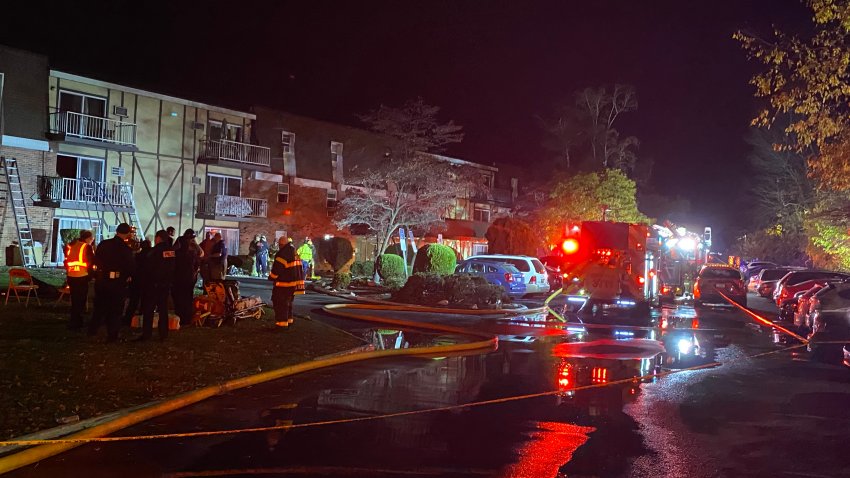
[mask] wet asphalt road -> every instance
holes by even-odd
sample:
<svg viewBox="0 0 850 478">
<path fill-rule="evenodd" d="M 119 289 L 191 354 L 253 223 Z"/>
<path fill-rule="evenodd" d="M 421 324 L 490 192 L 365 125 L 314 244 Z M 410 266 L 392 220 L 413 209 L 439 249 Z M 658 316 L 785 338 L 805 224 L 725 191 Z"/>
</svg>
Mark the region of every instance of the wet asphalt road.
<svg viewBox="0 0 850 478">
<path fill-rule="evenodd" d="M 747 356 L 775 349 L 769 334 L 747 324 L 752 322 L 742 313 L 726 308 L 699 311 L 683 307 L 664 309 L 654 317 L 654 328 L 557 326 L 543 317 L 527 317 L 509 322 L 456 317 L 439 319 L 501 335 L 499 350 L 447 357 L 381 359 L 303 374 L 217 397 L 122 431 L 120 436 L 300 424 L 458 405 L 452 410 L 342 424 L 201 438 L 90 444 L 18 471 L 9 476 L 109 476 L 514 476 L 518 477 L 591 476 L 850 476 L 850 459 L 845 451 L 850 443 L 850 372 L 838 366 L 810 363 L 803 354 L 782 353 L 754 359 Z M 297 300 L 296 312 L 358 335 L 381 349 L 465 340 L 461 337 L 373 328 L 369 324 L 330 317 L 318 310 L 322 304 L 339 300 L 311 293 Z M 542 397 L 479 407 L 462 407 L 467 403 L 540 392 L 555 392 Z M 654 374 L 716 362 L 723 366 L 652 378 Z M 752 301 L 758 308 L 769 309 L 769 303 Z M 666 352 L 652 342 L 643 339 L 661 340 Z M 595 385 L 600 388 L 573 390 L 578 386 Z"/>
</svg>

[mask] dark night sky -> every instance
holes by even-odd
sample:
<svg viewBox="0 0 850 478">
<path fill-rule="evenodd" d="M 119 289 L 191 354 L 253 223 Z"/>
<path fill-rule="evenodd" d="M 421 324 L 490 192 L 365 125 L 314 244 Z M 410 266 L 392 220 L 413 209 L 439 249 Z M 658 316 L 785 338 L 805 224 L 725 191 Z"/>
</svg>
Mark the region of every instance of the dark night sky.
<svg viewBox="0 0 850 478">
<path fill-rule="evenodd" d="M 735 193 L 747 184 L 746 147 L 743 138 L 756 106 L 748 80 L 754 69 L 730 35 L 741 27 L 767 34 L 771 25 L 803 24 L 809 15 L 799 0 L 573 1 L 446 1 L 160 2 L 133 1 L 29 3 L 20 21 L 4 22 L 0 43 L 48 54 L 56 69 L 238 109 L 260 104 L 335 121 L 357 125 L 356 115 L 382 104 L 398 104 L 417 95 L 443 108 L 443 116 L 465 126 L 466 139 L 448 153 L 473 161 L 535 165 L 547 154 L 540 146 L 542 135 L 535 118 L 582 87 L 615 82 L 634 83 L 639 94 L 639 110 L 624 117 L 618 129 L 641 138 L 640 155 L 655 158 L 651 187 L 656 193 L 685 196 L 696 206 L 694 224 L 710 223 L 727 236 L 746 219 L 742 211 L 745 195 Z"/>
</svg>

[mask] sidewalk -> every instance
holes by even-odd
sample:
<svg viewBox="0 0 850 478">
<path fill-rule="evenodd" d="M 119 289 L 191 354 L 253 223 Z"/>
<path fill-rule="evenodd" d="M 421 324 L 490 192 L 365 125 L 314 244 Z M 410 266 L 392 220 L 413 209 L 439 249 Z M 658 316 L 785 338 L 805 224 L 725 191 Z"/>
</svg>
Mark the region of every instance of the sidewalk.
<svg viewBox="0 0 850 478">
<path fill-rule="evenodd" d="M 0 315 L 0 391 L 0 437 L 9 438 L 93 417 L 157 400 L 228 380 L 298 363 L 362 346 L 363 342 L 343 332 L 309 320 L 299 319 L 287 330 L 276 329 L 273 322 L 273 312 L 269 309 L 263 319 L 241 321 L 236 327 L 206 328 L 189 327 L 171 333 L 167 341 L 104 343 L 103 333 L 95 339 L 67 332 L 67 307 L 54 307 L 45 303 L 43 307 L 8 305 Z M 130 330 L 123 330 L 123 337 L 130 337 Z"/>
</svg>

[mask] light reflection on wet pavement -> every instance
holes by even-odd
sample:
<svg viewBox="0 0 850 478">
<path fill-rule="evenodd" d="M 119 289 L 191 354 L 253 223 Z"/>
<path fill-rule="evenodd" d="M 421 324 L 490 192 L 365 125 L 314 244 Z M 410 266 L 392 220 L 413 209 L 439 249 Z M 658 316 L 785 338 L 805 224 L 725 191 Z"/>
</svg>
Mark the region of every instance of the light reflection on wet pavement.
<svg viewBox="0 0 850 478">
<path fill-rule="evenodd" d="M 478 321 L 467 317 L 438 320 L 500 335 L 500 346 L 494 351 L 441 357 L 380 359 L 313 372 L 229 393 L 120 432 L 124 435 L 271 426 L 353 418 L 453 405 L 553 390 L 559 393 L 538 398 L 486 406 L 337 425 L 193 439 L 88 445 L 12 474 L 16 476 L 55 476 L 70 468 L 92 476 L 192 476 L 221 469 L 226 477 L 260 474 L 276 476 L 392 476 L 403 472 L 423 476 L 494 476 L 541 477 L 558 475 L 617 476 L 627 474 L 634 461 L 648 452 L 638 422 L 623 410 L 640 400 L 642 382 L 652 382 L 657 371 L 710 363 L 742 326 L 735 312 L 708 313 L 719 320 L 698 320 L 692 309 L 665 309 L 652 316 L 652 327 L 599 326 L 570 320 L 567 324 L 539 314 L 507 320 Z M 370 328 L 362 322 L 346 327 L 382 350 L 459 342 L 469 338 L 407 330 Z M 580 386 L 621 381 L 625 383 L 586 390 L 572 390 Z"/>
</svg>

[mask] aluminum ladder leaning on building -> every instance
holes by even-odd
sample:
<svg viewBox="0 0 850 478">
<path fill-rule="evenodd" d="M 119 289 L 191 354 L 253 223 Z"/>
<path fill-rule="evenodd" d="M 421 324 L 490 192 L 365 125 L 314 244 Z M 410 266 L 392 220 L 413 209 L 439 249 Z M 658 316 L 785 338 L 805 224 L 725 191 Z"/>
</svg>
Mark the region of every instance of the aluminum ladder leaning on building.
<svg viewBox="0 0 850 478">
<path fill-rule="evenodd" d="M 37 267 L 34 243 L 27 212 L 17 161 L 15 158 L 10 158 L 0 157 L 0 175 L 1 182 L 5 182 L 8 191 L 7 204 L 11 201 L 12 209 L 20 246 L 23 265 L 26 267 Z"/>
</svg>

